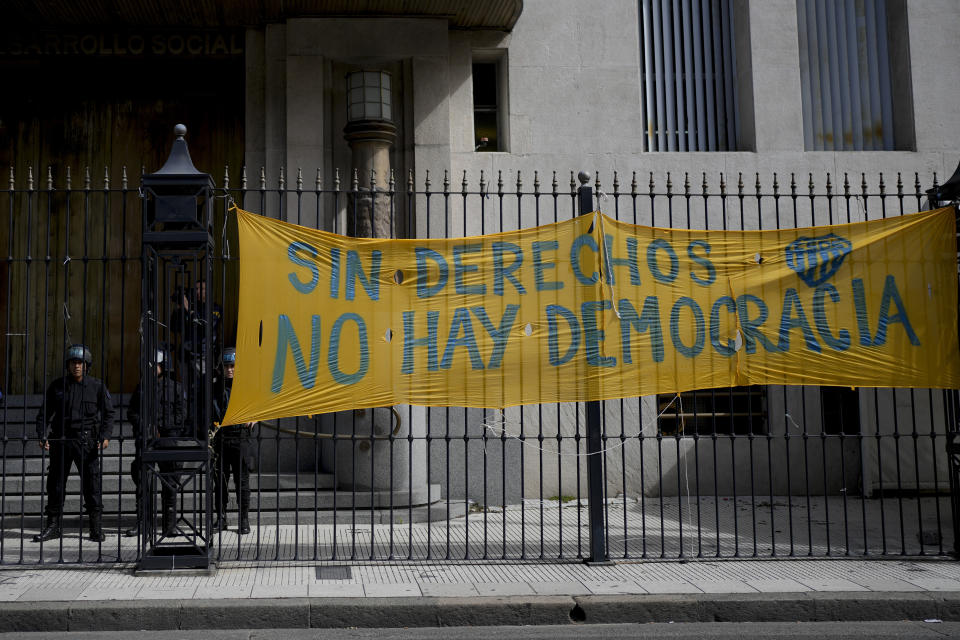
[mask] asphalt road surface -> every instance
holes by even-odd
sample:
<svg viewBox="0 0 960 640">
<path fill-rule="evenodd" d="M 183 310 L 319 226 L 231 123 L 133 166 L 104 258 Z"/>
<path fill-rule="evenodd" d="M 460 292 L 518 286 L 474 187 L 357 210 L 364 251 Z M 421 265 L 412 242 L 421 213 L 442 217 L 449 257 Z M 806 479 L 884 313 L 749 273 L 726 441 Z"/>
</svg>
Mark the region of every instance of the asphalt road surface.
<svg viewBox="0 0 960 640">
<path fill-rule="evenodd" d="M 0 640 L 93 640 L 116 640 L 132 638 L 140 640 L 331 640 L 364 639 L 393 640 L 474 640 L 490 638 L 498 640 L 526 639 L 531 640 L 574 640 L 593 639 L 632 640 L 661 639 L 682 640 L 750 638 L 783 640 L 800 639 L 863 640 L 960 638 L 960 622 L 901 621 L 897 622 L 717 623 L 594 624 L 553 626 L 501 626 L 483 627 L 327 629 L 213 630 L 159 631 L 0 633 Z"/>
</svg>

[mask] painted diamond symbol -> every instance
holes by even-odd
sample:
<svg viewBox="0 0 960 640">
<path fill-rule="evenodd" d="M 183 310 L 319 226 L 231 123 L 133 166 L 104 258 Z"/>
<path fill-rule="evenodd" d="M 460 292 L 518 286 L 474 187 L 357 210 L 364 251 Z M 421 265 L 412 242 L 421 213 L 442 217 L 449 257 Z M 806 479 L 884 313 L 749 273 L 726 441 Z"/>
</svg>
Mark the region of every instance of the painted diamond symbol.
<svg viewBox="0 0 960 640">
<path fill-rule="evenodd" d="M 846 256 L 852 249 L 852 243 L 848 240 L 831 233 L 827 235 L 813 238 L 809 237 L 801 237 L 790 243 L 786 248 L 786 260 L 789 267 L 793 269 L 808 286 L 815 287 L 829 280 L 840 267 Z"/>
</svg>

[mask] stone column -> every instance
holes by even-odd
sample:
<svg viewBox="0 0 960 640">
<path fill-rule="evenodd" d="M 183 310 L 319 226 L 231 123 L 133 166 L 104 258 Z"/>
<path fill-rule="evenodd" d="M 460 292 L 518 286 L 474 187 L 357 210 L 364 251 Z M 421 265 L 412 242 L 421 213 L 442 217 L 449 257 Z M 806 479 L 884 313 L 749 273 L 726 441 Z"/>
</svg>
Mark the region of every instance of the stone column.
<svg viewBox="0 0 960 640">
<path fill-rule="evenodd" d="M 359 193 L 355 201 L 348 201 L 351 209 L 347 213 L 347 233 L 358 237 L 393 238 L 390 200 L 388 185 L 390 170 L 390 149 L 396 138 L 396 127 L 392 122 L 376 120 L 361 120 L 348 123 L 343 131 L 352 151 L 352 167 L 358 183 Z"/>
</svg>

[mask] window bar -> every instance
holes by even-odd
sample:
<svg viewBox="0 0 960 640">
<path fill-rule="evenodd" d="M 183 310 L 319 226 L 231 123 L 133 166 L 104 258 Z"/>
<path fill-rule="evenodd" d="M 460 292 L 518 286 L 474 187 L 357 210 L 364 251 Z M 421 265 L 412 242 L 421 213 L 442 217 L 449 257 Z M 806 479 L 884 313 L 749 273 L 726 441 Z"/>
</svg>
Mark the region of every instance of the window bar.
<svg viewBox="0 0 960 640">
<path fill-rule="evenodd" d="M 704 36 L 702 29 L 701 17 L 706 6 L 701 4 L 701 0 L 693 0 L 692 16 L 694 61 L 694 74 L 695 92 L 692 97 L 696 105 L 697 117 L 697 124 L 696 128 L 697 140 L 696 150 L 701 151 L 708 150 L 707 125 L 707 103 L 705 93 L 706 83 L 703 56 L 705 47 Z M 702 0 L 705 4 L 710 0 Z"/>
<path fill-rule="evenodd" d="M 686 129 L 684 103 L 684 84 L 683 80 L 684 72 L 683 64 L 684 60 L 683 50 L 685 46 L 681 31 L 681 1 L 685 7 L 689 5 L 686 0 L 673 0 L 672 12 L 672 32 L 674 73 L 672 82 L 668 80 L 666 88 L 668 92 L 675 91 L 676 111 L 676 127 L 671 127 L 670 134 L 671 138 L 676 140 L 675 144 L 679 151 L 687 151 L 685 131 Z M 665 53 L 670 54 L 668 43 L 668 49 Z"/>
<path fill-rule="evenodd" d="M 664 84 L 665 72 L 665 65 L 663 43 L 664 30 L 661 21 L 661 12 L 665 10 L 662 4 L 665 0 L 655 0 L 652 10 L 653 22 L 653 41 L 656 88 L 656 99 L 657 107 L 655 120 L 657 139 L 656 151 L 662 151 L 667 149 L 666 130 L 667 123 L 666 119 L 665 88 Z"/>
<path fill-rule="evenodd" d="M 644 101 L 641 105 L 644 109 L 643 118 L 646 145 L 644 150 L 649 152 L 658 150 L 655 134 L 657 127 L 657 115 L 655 97 L 655 79 L 652 16 L 651 15 L 654 10 L 652 6 L 653 0 L 642 0 L 642 7 L 639 28 L 642 46 L 641 55 L 643 61 Z"/>
</svg>

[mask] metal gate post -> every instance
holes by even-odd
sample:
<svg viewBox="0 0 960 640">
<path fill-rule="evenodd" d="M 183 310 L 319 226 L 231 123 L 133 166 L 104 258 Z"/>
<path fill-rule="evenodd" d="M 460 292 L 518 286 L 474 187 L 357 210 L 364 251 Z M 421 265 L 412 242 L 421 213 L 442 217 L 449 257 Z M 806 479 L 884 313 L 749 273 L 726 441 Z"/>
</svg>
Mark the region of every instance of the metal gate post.
<svg viewBox="0 0 960 640">
<path fill-rule="evenodd" d="M 960 558 L 960 390 L 954 389 L 945 391 L 946 434 L 945 445 L 947 456 L 950 485 L 951 511 L 954 537 L 953 544 L 953 555 Z M 953 175 L 941 185 L 936 185 L 927 191 L 929 208 L 933 209 L 951 204 L 954 206 L 954 213 L 957 227 L 960 228 L 960 164 Z M 960 273 L 960 235 L 957 235 L 957 268 Z M 960 320 L 960 308 L 958 308 L 958 320 Z"/>
<path fill-rule="evenodd" d="M 587 476 L 589 535 L 589 555 L 585 561 L 589 563 L 610 563 L 606 547 L 606 529 L 604 519 L 604 501 L 603 458 L 601 428 L 601 401 L 587 401 L 586 406 L 587 428 Z M 591 175 L 582 170 L 578 175 L 580 185 L 578 189 L 578 214 L 587 215 L 593 212 L 593 190 L 590 185 Z"/>
<path fill-rule="evenodd" d="M 139 571 L 212 570 L 211 483 L 212 477 L 209 435 L 214 368 L 213 285 L 214 242 L 212 238 L 214 186 L 211 176 L 194 168 L 185 140 L 186 126 L 176 125 L 172 151 L 162 169 L 142 177 L 143 218 L 142 343 L 140 393 L 140 499 L 143 521 L 141 529 Z M 158 492 L 161 497 L 161 518 L 156 517 Z"/>
</svg>

